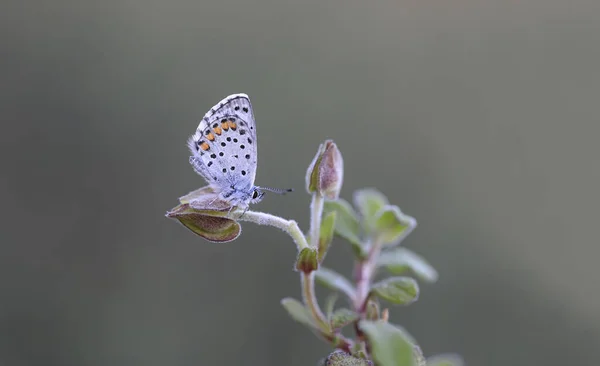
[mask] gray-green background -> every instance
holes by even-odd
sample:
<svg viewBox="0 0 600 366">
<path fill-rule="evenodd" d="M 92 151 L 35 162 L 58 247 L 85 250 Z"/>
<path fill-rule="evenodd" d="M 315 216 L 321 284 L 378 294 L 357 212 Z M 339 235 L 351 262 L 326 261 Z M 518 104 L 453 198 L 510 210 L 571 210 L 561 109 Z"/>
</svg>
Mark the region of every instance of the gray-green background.
<svg viewBox="0 0 600 366">
<path fill-rule="evenodd" d="M 203 241 L 163 215 L 184 194 L 204 184 L 189 166 L 185 143 L 206 110 L 228 94 L 242 92 L 250 94 L 258 123 L 259 154 L 258 185 L 297 188 L 295 193 L 283 197 L 271 195 L 254 208 L 295 219 L 307 229 L 309 197 L 304 191 L 304 172 L 321 140 L 333 137 L 344 155 L 346 169 L 343 196 L 350 199 L 353 189 L 374 185 L 420 223 L 405 245 L 428 258 L 442 276 L 436 285 L 423 285 L 420 301 L 407 308 L 392 308 L 392 320 L 403 325 L 419 340 L 426 354 L 456 351 L 471 365 L 597 365 L 600 361 L 599 210 L 600 164 L 600 2 L 591 0 L 459 1 L 185 1 L 3 1 L 0 13 L 1 68 L 0 199 L 2 206 L 0 240 L 0 365 L 48 365 L 312 365 L 330 349 L 305 329 L 288 318 L 278 301 L 285 296 L 300 297 L 298 275 L 292 271 L 296 249 L 288 237 L 274 229 L 246 224 L 240 239 L 221 246 Z M 351 251 L 338 240 L 326 262 L 347 275 L 351 270 Z"/>
</svg>

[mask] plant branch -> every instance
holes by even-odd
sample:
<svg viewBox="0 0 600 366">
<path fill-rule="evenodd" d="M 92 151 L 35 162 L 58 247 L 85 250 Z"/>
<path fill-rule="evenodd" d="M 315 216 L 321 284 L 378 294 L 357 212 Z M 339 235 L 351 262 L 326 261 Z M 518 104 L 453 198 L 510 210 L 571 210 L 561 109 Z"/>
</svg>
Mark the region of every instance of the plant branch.
<svg viewBox="0 0 600 366">
<path fill-rule="evenodd" d="M 367 257 L 357 262 L 355 269 L 356 293 L 354 299 L 354 305 L 355 309 L 359 315 L 363 316 L 365 312 L 372 279 L 376 266 L 376 261 L 381 250 L 381 244 L 377 242 L 374 242 L 369 249 Z"/>
<path fill-rule="evenodd" d="M 324 199 L 322 195 L 317 192 L 312 195 L 311 207 L 311 211 L 310 236 L 311 246 L 318 249 L 320 236 L 322 213 L 323 213 Z"/>
<path fill-rule="evenodd" d="M 247 211 L 235 220 L 252 222 L 259 225 L 269 225 L 280 229 L 290 235 L 296 244 L 299 251 L 309 246 L 304 235 L 300 229 L 296 221 L 283 219 L 283 218 L 266 213 L 254 211 Z"/>
<path fill-rule="evenodd" d="M 317 324 L 321 329 L 324 334 L 330 334 L 331 332 L 329 324 L 325 316 L 322 312 L 319 306 L 315 295 L 314 286 L 314 272 L 307 273 L 303 272 L 301 274 L 302 292 L 304 303 L 308 308 Z"/>
</svg>

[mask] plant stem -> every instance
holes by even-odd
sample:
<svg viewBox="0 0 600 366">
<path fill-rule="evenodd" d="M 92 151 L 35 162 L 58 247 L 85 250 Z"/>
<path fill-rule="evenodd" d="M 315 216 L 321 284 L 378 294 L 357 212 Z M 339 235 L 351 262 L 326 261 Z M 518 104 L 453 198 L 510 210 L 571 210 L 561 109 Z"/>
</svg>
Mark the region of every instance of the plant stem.
<svg viewBox="0 0 600 366">
<path fill-rule="evenodd" d="M 381 244 L 375 241 L 370 248 L 367 257 L 357 262 L 355 269 L 356 293 L 354 300 L 354 307 L 357 312 L 362 318 L 365 312 L 372 278 L 375 270 L 376 261 L 381 250 Z"/>
<path fill-rule="evenodd" d="M 311 206 L 311 211 L 310 236 L 311 246 L 314 248 L 318 248 L 320 235 L 322 214 L 323 212 L 324 198 L 321 194 L 317 193 L 313 193 L 312 197 Z"/>
<path fill-rule="evenodd" d="M 330 327 L 326 319 L 319 306 L 315 295 L 314 286 L 314 272 L 306 273 L 302 272 L 301 275 L 302 291 L 304 303 L 308 308 L 310 310 L 313 317 L 319 326 L 326 335 L 331 333 Z"/>
<path fill-rule="evenodd" d="M 296 221 L 283 219 L 283 218 L 266 213 L 254 211 L 248 211 L 236 220 L 252 222 L 259 225 L 269 225 L 280 229 L 287 233 L 294 241 L 299 251 L 309 246 L 304 235 L 300 229 Z"/>
<path fill-rule="evenodd" d="M 332 343 L 335 348 L 340 349 L 348 353 L 352 353 L 353 343 L 354 345 L 353 341 L 348 339 L 341 334 L 340 333 L 336 333 L 334 334 L 326 334 L 328 335 L 323 334 L 324 338 L 328 341 Z"/>
</svg>

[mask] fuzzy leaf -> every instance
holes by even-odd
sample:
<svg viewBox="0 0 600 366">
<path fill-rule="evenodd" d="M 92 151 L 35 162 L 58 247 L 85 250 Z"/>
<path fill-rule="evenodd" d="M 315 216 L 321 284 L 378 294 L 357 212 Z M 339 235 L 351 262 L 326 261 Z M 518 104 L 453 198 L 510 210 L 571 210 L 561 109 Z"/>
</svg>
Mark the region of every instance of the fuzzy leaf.
<svg viewBox="0 0 600 366">
<path fill-rule="evenodd" d="M 424 258 L 410 250 L 402 247 L 400 248 L 396 248 L 388 251 L 384 251 L 377 260 L 377 267 L 384 267 L 391 273 L 397 275 L 403 274 L 408 270 L 412 271 L 419 279 L 431 283 L 436 282 L 438 278 L 438 273 Z"/>
<path fill-rule="evenodd" d="M 360 223 L 356 214 L 348 202 L 342 199 L 339 199 L 334 201 L 325 201 L 324 206 L 324 212 L 336 212 L 335 233 L 350 242 L 356 255 L 364 255 L 364 250 L 360 239 L 361 231 Z"/>
<path fill-rule="evenodd" d="M 371 350 L 372 355 L 375 362 L 378 366 L 415 366 L 413 351 L 413 346 L 408 335 L 400 328 L 389 323 L 379 321 L 375 322 L 371 321 L 361 321 L 359 324 L 360 329 L 366 334 Z"/>
<path fill-rule="evenodd" d="M 408 215 L 403 214 L 397 206 L 386 205 L 378 211 L 374 225 L 374 230 L 377 235 L 379 240 L 384 244 L 391 245 L 397 244 L 413 230 L 416 226 L 416 220 Z"/>
<path fill-rule="evenodd" d="M 322 220 L 319 240 L 318 257 L 318 262 L 321 263 L 325 257 L 329 249 L 330 245 L 332 241 L 335 230 L 335 224 L 337 212 L 333 211 L 324 216 Z"/>
<path fill-rule="evenodd" d="M 327 268 L 321 267 L 315 273 L 315 280 L 322 285 L 331 289 L 345 293 L 349 298 L 353 298 L 355 290 L 351 283 L 344 277 L 340 274 L 332 270 Z"/>
<path fill-rule="evenodd" d="M 325 150 L 324 144 L 320 144 L 317 153 L 310 164 L 307 170 L 305 179 L 307 192 L 310 194 L 316 192 L 318 188 L 319 182 L 319 170 L 318 168 L 322 159 L 322 156 Z"/>
<path fill-rule="evenodd" d="M 361 215 L 367 229 L 370 233 L 374 228 L 374 222 L 376 218 L 376 215 L 382 207 L 388 204 L 388 200 L 382 193 L 375 189 L 371 188 L 366 188 L 355 191 L 354 196 L 354 204 Z"/>
<path fill-rule="evenodd" d="M 325 314 L 327 319 L 330 320 L 334 310 L 335 304 L 337 300 L 338 296 L 338 292 L 334 292 L 330 294 L 329 294 L 325 301 L 325 307 L 324 305 Z"/>
<path fill-rule="evenodd" d="M 307 326 L 313 329 L 318 329 L 313 320 L 312 316 L 310 312 L 302 303 L 295 299 L 291 298 L 285 298 L 280 301 L 283 306 L 294 320 Z"/>
<path fill-rule="evenodd" d="M 426 365 L 429 366 L 464 366 L 464 360 L 459 356 L 455 354 L 440 354 L 442 355 L 437 355 L 427 358 Z"/>
<path fill-rule="evenodd" d="M 349 309 L 344 308 L 340 308 L 335 311 L 332 315 L 330 322 L 333 329 L 338 329 L 343 327 L 359 319 L 359 317 L 357 313 Z"/>
<path fill-rule="evenodd" d="M 419 295 L 419 288 L 417 282 L 413 279 L 409 277 L 393 277 L 384 280 L 373 285 L 371 291 L 379 297 L 392 303 L 397 304 L 407 305 L 417 300 Z"/>
<path fill-rule="evenodd" d="M 377 298 L 372 297 L 370 298 L 369 298 L 366 305 L 366 309 L 365 316 L 367 320 L 379 320 L 380 318 L 380 309 L 379 302 Z"/>
</svg>

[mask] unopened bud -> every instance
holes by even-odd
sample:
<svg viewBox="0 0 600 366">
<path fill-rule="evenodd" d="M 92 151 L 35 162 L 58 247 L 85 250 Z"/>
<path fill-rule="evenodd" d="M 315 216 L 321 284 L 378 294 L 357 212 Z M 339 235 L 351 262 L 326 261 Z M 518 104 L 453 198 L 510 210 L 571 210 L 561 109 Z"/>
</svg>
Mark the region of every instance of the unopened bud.
<svg viewBox="0 0 600 366">
<path fill-rule="evenodd" d="M 306 178 L 306 186 L 308 193 L 317 193 L 328 199 L 334 200 L 338 198 L 341 188 L 343 180 L 343 158 L 335 143 L 331 140 L 328 140 L 319 146 L 318 151 L 310 165 L 307 171 Z"/>
<path fill-rule="evenodd" d="M 306 273 L 310 273 L 318 269 L 318 262 L 317 258 L 318 254 L 316 249 L 312 248 L 303 248 L 298 255 L 296 263 L 296 270 Z"/>
<path fill-rule="evenodd" d="M 374 364 L 372 362 L 364 359 L 355 357 L 345 352 L 340 350 L 336 350 L 327 357 L 321 365 L 328 366 L 370 366 Z"/>
<path fill-rule="evenodd" d="M 225 215 L 231 210 L 231 205 L 223 201 L 218 199 L 218 196 L 211 187 L 204 187 L 188 194 L 180 198 L 180 205 L 167 212 L 166 216 L 177 220 L 191 231 L 209 241 L 214 242 L 227 242 L 235 239 L 241 234 L 241 227 L 239 223 Z"/>
</svg>

